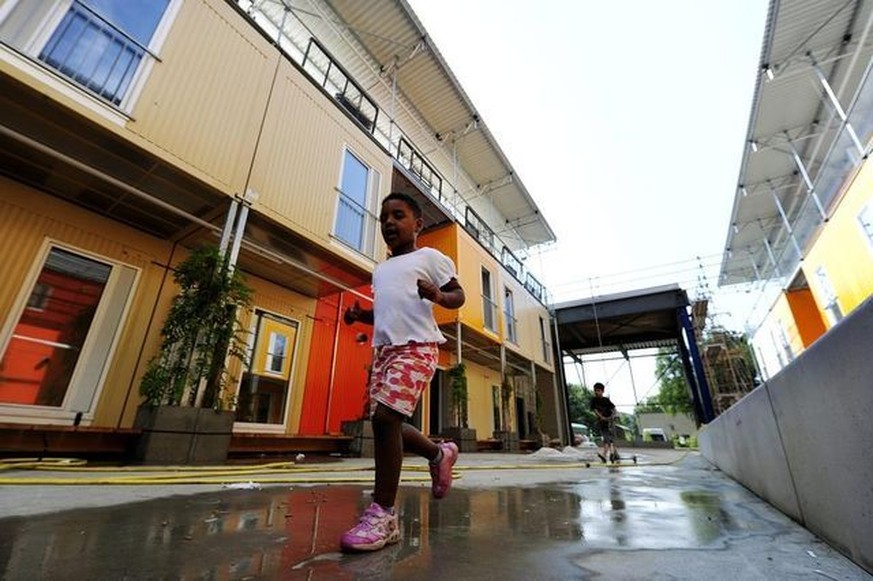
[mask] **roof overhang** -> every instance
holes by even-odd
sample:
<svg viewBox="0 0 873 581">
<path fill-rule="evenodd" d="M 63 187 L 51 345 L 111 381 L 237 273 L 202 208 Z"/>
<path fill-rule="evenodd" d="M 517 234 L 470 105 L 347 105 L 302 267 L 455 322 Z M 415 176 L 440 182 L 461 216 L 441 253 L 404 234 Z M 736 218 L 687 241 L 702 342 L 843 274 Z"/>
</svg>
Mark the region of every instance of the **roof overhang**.
<svg viewBox="0 0 873 581">
<path fill-rule="evenodd" d="M 577 355 L 614 351 L 624 351 L 643 348 L 674 347 L 681 336 L 681 324 L 676 310 L 689 306 L 687 293 L 675 284 L 589 298 L 558 304 L 554 308 L 559 344 L 562 352 Z"/>
<path fill-rule="evenodd" d="M 437 140 L 453 140 L 459 165 L 478 187 L 475 196 L 485 196 L 507 220 L 506 229 L 513 231 L 527 247 L 555 241 L 555 234 L 477 111 L 428 35 L 424 27 L 405 0 L 326 0 L 342 22 L 343 26 L 382 69 L 396 71 L 396 87 L 414 107 Z"/>
<path fill-rule="evenodd" d="M 756 79 L 754 96 L 719 280 L 720 286 L 791 276 L 832 205 L 838 198 L 842 185 L 851 173 L 845 169 L 846 155 L 853 156 L 853 144 L 829 101 L 816 67 L 836 94 L 843 108 L 848 110 L 866 73 L 873 49 L 869 35 L 873 2 L 866 0 L 771 0 Z M 803 173 L 804 169 L 815 186 L 815 197 L 810 194 Z M 800 170 L 794 152 L 805 168 Z"/>
</svg>

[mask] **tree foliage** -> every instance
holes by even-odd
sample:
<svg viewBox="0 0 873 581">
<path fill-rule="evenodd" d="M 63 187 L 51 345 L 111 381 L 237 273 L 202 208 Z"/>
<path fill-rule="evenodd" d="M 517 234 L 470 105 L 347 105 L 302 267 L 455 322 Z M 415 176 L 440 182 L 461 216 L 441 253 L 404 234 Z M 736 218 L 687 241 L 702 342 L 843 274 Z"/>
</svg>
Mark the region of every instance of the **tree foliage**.
<svg viewBox="0 0 873 581">
<path fill-rule="evenodd" d="M 240 272 L 229 267 L 227 260 L 214 246 L 197 247 L 174 271 L 174 279 L 180 289 L 161 328 L 162 339 L 159 354 L 149 361 L 139 389 L 149 405 L 182 405 L 220 408 L 222 404 L 220 394 L 228 383 L 227 356 L 242 360 L 245 354 L 245 340 L 238 316 L 239 311 L 250 304 L 252 291 L 246 284 Z"/>
<path fill-rule="evenodd" d="M 593 391 L 584 386 L 580 385 L 568 384 L 569 398 L 569 415 L 572 422 L 581 423 L 591 428 L 595 425 L 596 417 L 593 411 L 590 410 L 590 401 L 594 396 Z"/>
<path fill-rule="evenodd" d="M 671 350 L 661 348 L 656 359 L 656 375 L 659 379 L 660 385 L 659 395 L 649 399 L 647 403 L 653 403 L 651 399 L 656 399 L 658 405 L 666 412 L 670 414 L 692 414 L 694 409 L 690 391 L 685 376 L 681 359 L 678 353 Z"/>
</svg>

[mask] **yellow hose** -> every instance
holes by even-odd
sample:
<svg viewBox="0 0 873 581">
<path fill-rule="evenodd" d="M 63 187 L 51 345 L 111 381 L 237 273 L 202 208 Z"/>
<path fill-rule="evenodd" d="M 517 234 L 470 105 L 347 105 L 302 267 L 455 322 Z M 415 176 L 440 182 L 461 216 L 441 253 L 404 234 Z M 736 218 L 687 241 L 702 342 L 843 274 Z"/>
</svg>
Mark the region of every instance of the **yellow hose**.
<svg viewBox="0 0 873 581">
<path fill-rule="evenodd" d="M 149 466 L 89 467 L 86 460 L 74 458 L 17 458 L 13 459 L 0 459 L 0 470 L 33 470 L 87 473 L 148 473 L 152 474 L 129 476 L 52 478 L 48 477 L 12 477 L 0 478 L 0 485 L 108 485 L 225 484 L 254 482 L 262 484 L 368 483 L 374 481 L 373 466 L 353 467 L 329 467 L 310 465 L 299 465 L 293 462 L 275 462 L 257 465 L 223 466 Z M 460 478 L 463 471 L 486 470 L 535 470 L 580 469 L 595 467 L 629 468 L 647 466 L 664 466 L 674 464 L 687 456 L 687 452 L 671 462 L 640 464 L 605 464 L 585 462 L 545 464 L 469 465 L 456 465 L 453 470 L 454 478 Z M 421 482 L 430 481 L 430 476 L 414 476 L 401 473 L 401 482 Z M 367 474 L 339 476 L 298 476 L 302 474 L 321 474 L 333 472 L 353 473 L 358 472 Z M 403 472 L 427 472 L 428 466 L 408 466 L 403 468 Z"/>
</svg>

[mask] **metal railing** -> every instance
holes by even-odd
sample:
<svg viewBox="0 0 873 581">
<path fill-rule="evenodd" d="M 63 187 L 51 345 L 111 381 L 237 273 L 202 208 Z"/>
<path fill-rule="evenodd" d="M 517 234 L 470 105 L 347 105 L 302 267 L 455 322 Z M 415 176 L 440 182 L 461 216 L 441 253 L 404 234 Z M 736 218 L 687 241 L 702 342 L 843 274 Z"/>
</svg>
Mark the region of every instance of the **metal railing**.
<svg viewBox="0 0 873 581">
<path fill-rule="evenodd" d="M 396 159 L 414 175 L 418 178 L 421 183 L 437 201 L 442 201 L 442 194 L 443 178 L 430 164 L 404 137 L 400 137 L 398 141 Z"/>
<path fill-rule="evenodd" d="M 305 73 L 343 107 L 405 168 L 411 173 L 444 210 L 458 222 L 493 256 L 541 303 L 546 307 L 550 299 L 543 285 L 524 269 L 521 261 L 511 253 L 505 256 L 502 250 L 506 246 L 500 238 L 463 199 L 456 205 L 446 195 L 447 190 L 457 192 L 426 156 L 422 154 L 405 132 L 387 115 L 379 115 L 380 109 L 376 103 L 318 40 L 314 38 L 293 11 L 287 11 L 277 6 L 272 12 L 269 5 L 245 0 L 235 0 L 255 26 L 259 27 L 270 37 L 276 40 L 277 44 L 289 59 L 299 64 Z"/>
<path fill-rule="evenodd" d="M 115 105 L 119 105 L 127 93 L 142 59 L 146 55 L 154 57 L 146 47 L 112 24 L 96 11 L 78 0 L 74 0 L 66 14 L 37 58 L 91 92 Z"/>
<path fill-rule="evenodd" d="M 378 220 L 376 216 L 365 207 L 337 188 L 338 202 L 338 209 L 334 233 L 335 237 L 358 252 L 371 256 L 375 247 L 375 238 Z"/>
<path fill-rule="evenodd" d="M 378 119 L 379 109 L 375 102 L 327 50 L 314 38 L 310 38 L 300 66 L 316 81 L 371 134 Z"/>
<path fill-rule="evenodd" d="M 493 300 L 493 299 L 484 294 L 482 295 L 483 305 L 483 320 L 485 328 L 493 332 L 497 332 L 497 319 L 498 305 Z"/>
</svg>

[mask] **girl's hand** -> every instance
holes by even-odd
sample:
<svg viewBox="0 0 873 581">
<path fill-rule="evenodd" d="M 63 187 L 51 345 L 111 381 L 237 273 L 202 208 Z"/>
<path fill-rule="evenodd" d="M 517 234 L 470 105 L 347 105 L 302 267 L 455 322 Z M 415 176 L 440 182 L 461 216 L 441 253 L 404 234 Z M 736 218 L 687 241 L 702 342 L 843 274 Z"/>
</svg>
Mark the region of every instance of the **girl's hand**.
<svg viewBox="0 0 873 581">
<path fill-rule="evenodd" d="M 355 301 L 354 305 L 346 310 L 343 317 L 345 324 L 351 325 L 360 320 L 362 310 L 358 301 Z"/>
</svg>

